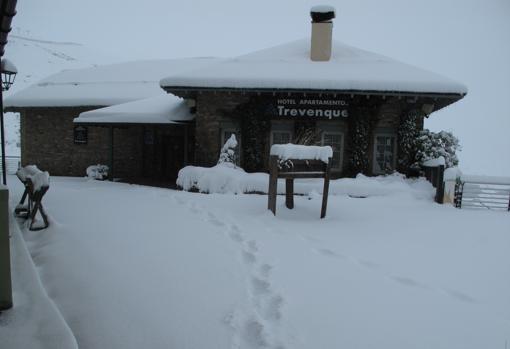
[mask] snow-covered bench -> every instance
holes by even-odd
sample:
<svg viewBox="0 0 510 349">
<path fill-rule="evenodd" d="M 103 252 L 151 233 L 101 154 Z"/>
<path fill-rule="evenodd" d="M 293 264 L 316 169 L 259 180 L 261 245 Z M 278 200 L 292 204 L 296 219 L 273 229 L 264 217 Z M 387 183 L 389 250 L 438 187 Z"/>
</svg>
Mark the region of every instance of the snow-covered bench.
<svg viewBox="0 0 510 349">
<path fill-rule="evenodd" d="M 41 171 L 34 164 L 21 168 L 15 173 L 19 179 L 24 185 L 25 189 L 19 204 L 16 206 L 15 211 L 16 216 L 29 219 L 30 221 L 29 230 L 39 230 L 47 228 L 49 224 L 48 219 L 42 204 L 42 199 L 49 188 L 49 173 Z M 38 211 L 43 220 L 43 225 L 34 224 L 37 223 L 35 219 Z M 28 203 L 24 203 L 28 197 Z"/>
<path fill-rule="evenodd" d="M 330 172 L 333 149 L 329 146 L 310 146 L 291 144 L 279 144 L 271 146 L 270 157 L 270 170 L 268 194 L 268 209 L 276 215 L 276 199 L 278 178 L 285 178 L 286 182 L 286 207 L 290 209 L 294 209 L 294 179 L 303 178 L 324 178 L 324 182 L 323 197 L 321 211 L 321 218 L 325 217 L 326 213 L 329 188 Z"/>
</svg>

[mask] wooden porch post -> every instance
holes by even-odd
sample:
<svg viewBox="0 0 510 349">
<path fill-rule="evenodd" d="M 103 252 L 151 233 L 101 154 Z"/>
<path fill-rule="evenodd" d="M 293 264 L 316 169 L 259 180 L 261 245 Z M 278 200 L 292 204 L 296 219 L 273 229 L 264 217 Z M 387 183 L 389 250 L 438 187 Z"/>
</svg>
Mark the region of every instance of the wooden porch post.
<svg viewBox="0 0 510 349">
<path fill-rule="evenodd" d="M 187 124 L 183 126 L 184 128 L 184 156 L 183 160 L 184 164 L 182 165 L 187 166 L 188 164 L 188 154 L 189 136 L 189 127 Z"/>
<path fill-rule="evenodd" d="M 113 126 L 110 126 L 109 129 L 109 177 L 110 181 L 113 181 L 114 175 L 114 130 Z"/>
</svg>

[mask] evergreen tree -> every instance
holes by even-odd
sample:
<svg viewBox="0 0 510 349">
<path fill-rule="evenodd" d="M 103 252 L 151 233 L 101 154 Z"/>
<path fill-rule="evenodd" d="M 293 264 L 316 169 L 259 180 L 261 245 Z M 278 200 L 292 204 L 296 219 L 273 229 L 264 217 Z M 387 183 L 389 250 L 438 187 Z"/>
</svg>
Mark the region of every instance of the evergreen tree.
<svg viewBox="0 0 510 349">
<path fill-rule="evenodd" d="M 236 138 L 234 134 L 232 134 L 230 138 L 226 141 L 221 150 L 218 162 L 218 164 L 222 164 L 231 167 L 236 167 L 236 159 L 235 148 L 236 148 L 238 144 Z"/>
</svg>

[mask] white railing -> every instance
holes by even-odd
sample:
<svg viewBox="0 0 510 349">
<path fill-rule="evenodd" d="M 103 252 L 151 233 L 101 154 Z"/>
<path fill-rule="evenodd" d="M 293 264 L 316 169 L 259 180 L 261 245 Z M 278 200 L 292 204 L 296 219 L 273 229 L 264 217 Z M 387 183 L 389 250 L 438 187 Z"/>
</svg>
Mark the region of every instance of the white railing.
<svg viewBox="0 0 510 349">
<path fill-rule="evenodd" d="M 480 209 L 503 210 L 510 211 L 510 178 L 498 177 L 474 176 L 462 176 L 455 186 L 455 206 L 459 208 L 475 208 Z"/>
<path fill-rule="evenodd" d="M 19 156 L 7 156 L 5 157 L 6 163 L 6 170 L 7 174 L 15 174 L 16 172 L 19 168 L 21 164 L 21 157 Z M 2 171 L 2 166 L 3 162 L 1 160 L 1 155 L 0 158 L 0 171 Z"/>
</svg>

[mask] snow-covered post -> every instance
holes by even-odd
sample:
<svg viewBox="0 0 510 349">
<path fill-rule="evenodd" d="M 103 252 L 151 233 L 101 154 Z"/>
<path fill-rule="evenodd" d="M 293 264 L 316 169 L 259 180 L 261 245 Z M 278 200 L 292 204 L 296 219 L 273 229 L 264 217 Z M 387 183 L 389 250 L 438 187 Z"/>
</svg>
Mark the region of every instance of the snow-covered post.
<svg viewBox="0 0 510 349">
<path fill-rule="evenodd" d="M 324 178 L 323 198 L 321 209 L 321 218 L 324 218 L 326 214 L 332 156 L 333 152 L 331 146 L 310 146 L 291 144 L 276 144 L 271 147 L 270 156 L 270 170 L 268 194 L 268 209 L 275 214 L 276 210 L 277 184 L 278 178 L 284 178 L 286 181 L 286 207 L 290 209 L 294 208 L 293 194 L 294 192 L 294 179 L 305 178 Z"/>
<path fill-rule="evenodd" d="M 4 310 L 12 307 L 12 290 L 11 275 L 10 252 L 9 225 L 8 202 L 8 191 L 7 187 L 3 186 L 0 189 L 0 310 Z"/>
</svg>

